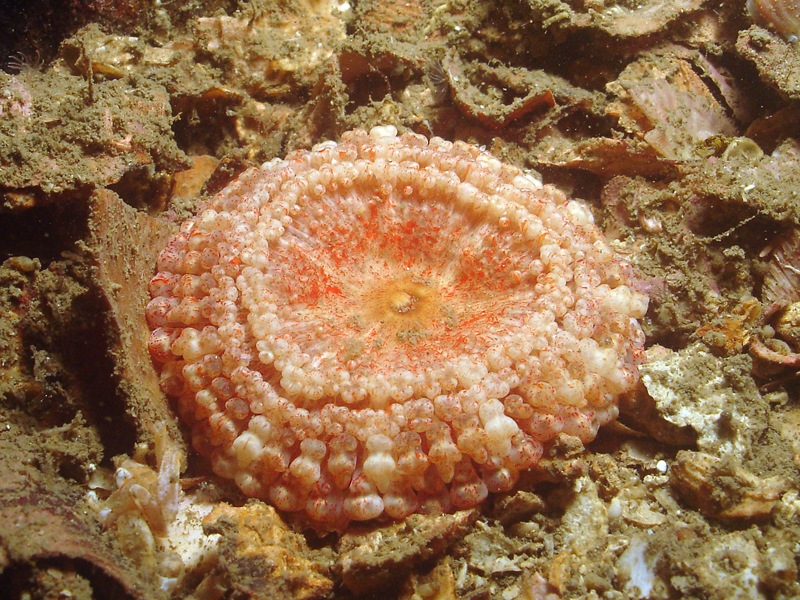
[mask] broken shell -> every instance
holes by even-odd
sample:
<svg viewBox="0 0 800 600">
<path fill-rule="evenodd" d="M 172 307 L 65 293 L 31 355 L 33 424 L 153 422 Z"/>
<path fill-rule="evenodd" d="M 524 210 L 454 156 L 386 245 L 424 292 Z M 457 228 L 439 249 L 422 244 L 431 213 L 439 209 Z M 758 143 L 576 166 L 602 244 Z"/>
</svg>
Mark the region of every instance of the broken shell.
<svg viewBox="0 0 800 600">
<path fill-rule="evenodd" d="M 764 257 L 771 251 L 771 257 L 764 276 L 762 300 L 766 305 L 776 302 L 794 303 L 800 300 L 800 270 L 797 263 L 797 258 L 800 254 L 800 230 L 794 229 L 770 248 L 764 251 Z"/>
<path fill-rule="evenodd" d="M 696 159 L 696 148 L 698 144 L 714 136 L 734 136 L 737 130 L 735 124 L 700 76 L 695 73 L 690 62 L 677 58 L 644 57 L 627 65 L 616 80 L 607 84 L 607 90 L 618 98 L 606 107 L 608 116 L 618 119 L 619 125 L 643 140 L 665 159 L 682 161 Z M 684 106 L 684 111 L 679 114 L 674 109 L 678 106 Z"/>
<path fill-rule="evenodd" d="M 722 155 L 723 160 L 731 160 L 737 158 L 741 158 L 749 162 L 755 162 L 761 159 L 764 154 L 762 150 L 756 142 L 746 137 L 739 137 L 733 139 L 728 145 Z"/>
<path fill-rule="evenodd" d="M 255 598 L 271 598 L 290 597 L 307 600 L 331 597 L 333 584 L 328 577 L 324 565 L 306 558 L 309 552 L 305 539 L 300 535 L 290 530 L 272 507 L 259 503 L 252 503 L 238 507 L 222 502 L 202 521 L 206 535 L 220 534 L 223 541 L 220 545 L 220 562 L 217 568 L 240 597 Z M 291 596 L 284 595 L 287 588 L 292 590 Z"/>
<path fill-rule="evenodd" d="M 748 0 L 747 5 L 748 12 L 755 22 L 771 29 L 791 40 L 797 40 L 800 33 L 800 0 Z"/>
<path fill-rule="evenodd" d="M 683 497 L 685 501 L 704 514 L 711 517 L 734 520 L 754 520 L 766 518 L 789 486 L 784 480 L 778 477 L 760 478 L 745 470 L 734 460 L 724 460 L 702 452 L 680 451 L 670 473 L 670 484 Z"/>
<path fill-rule="evenodd" d="M 776 333 L 790 344 L 795 352 L 800 346 L 800 302 L 794 302 L 787 307 L 777 318 L 774 325 Z"/>
</svg>

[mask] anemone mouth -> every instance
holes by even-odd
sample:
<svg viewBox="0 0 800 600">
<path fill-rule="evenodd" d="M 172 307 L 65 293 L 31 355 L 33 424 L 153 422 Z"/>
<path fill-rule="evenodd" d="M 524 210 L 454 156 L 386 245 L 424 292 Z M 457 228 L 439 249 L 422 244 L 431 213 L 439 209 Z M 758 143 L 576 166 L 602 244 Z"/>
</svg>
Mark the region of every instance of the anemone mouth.
<svg viewBox="0 0 800 600">
<path fill-rule="evenodd" d="M 150 351 L 161 367 L 162 388 L 176 398 L 181 415 L 191 426 L 194 445 L 220 475 L 233 479 L 247 495 L 266 498 L 285 511 L 303 511 L 314 520 L 333 525 L 387 514 L 398 519 L 418 510 L 446 510 L 477 505 L 492 491 L 510 490 L 521 471 L 537 463 L 544 441 L 563 431 L 586 441 L 617 414 L 616 398 L 634 387 L 644 341 L 636 319 L 646 311 L 647 299 L 635 290 L 631 271 L 606 245 L 587 208 L 473 146 L 417 136 L 357 131 L 345 134 L 340 144 L 325 143 L 245 173 L 212 199 L 198 215 L 186 222 L 160 255 L 146 315 L 153 329 Z"/>
</svg>

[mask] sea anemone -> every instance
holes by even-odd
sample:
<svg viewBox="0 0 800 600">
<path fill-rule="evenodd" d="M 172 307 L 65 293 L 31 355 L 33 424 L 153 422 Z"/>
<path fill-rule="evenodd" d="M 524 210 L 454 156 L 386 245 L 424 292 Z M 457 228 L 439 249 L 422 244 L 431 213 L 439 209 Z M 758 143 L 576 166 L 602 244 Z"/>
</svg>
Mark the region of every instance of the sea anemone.
<svg viewBox="0 0 800 600">
<path fill-rule="evenodd" d="M 472 145 L 408 133 L 398 137 L 393 126 L 345 133 L 341 143 L 328 142 L 248 170 L 188 219 L 160 254 L 147 312 L 152 331 L 149 349 L 160 367 L 162 388 L 176 399 L 182 419 L 191 426 L 193 445 L 222 477 L 233 479 L 246 495 L 267 499 L 283 511 L 300 511 L 327 528 L 341 527 L 349 521 L 476 506 L 491 492 L 507 491 L 542 456 L 542 444 L 562 431 L 588 441 L 617 414 L 617 398 L 635 387 L 644 341 L 637 319 L 645 313 L 648 299 L 637 291 L 630 266 L 615 256 L 595 226 L 589 208 Z"/>
</svg>

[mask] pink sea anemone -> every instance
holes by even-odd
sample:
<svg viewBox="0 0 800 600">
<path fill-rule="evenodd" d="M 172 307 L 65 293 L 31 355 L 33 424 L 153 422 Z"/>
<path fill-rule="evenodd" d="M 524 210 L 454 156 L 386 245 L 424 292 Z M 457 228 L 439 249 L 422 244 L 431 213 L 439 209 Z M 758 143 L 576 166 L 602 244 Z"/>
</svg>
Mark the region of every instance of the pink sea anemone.
<svg viewBox="0 0 800 600">
<path fill-rule="evenodd" d="M 636 290 L 630 266 L 616 257 L 594 225 L 589 209 L 474 146 L 387 129 L 347 132 L 340 143 L 327 142 L 247 171 L 187 220 L 160 254 L 147 315 L 153 330 L 149 348 L 160 367 L 163 390 L 175 397 L 183 420 L 191 426 L 194 447 L 210 460 L 216 474 L 233 480 L 246 495 L 267 499 L 283 511 L 303 511 L 322 526 L 339 527 L 350 521 L 476 506 L 491 492 L 507 491 L 542 455 L 542 443 L 563 431 L 588 441 L 617 414 L 617 398 L 634 388 L 644 340 L 636 319 L 644 315 L 648 299 Z"/>
</svg>

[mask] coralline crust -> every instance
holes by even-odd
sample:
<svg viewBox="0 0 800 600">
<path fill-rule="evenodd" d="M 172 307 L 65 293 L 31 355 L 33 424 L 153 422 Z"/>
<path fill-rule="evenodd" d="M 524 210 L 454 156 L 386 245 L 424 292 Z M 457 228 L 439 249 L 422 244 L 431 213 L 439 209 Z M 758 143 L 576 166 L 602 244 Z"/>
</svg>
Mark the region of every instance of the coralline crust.
<svg viewBox="0 0 800 600">
<path fill-rule="evenodd" d="M 644 315 L 648 299 L 636 290 L 631 268 L 609 249 L 586 207 L 475 146 L 407 133 L 398 137 L 393 127 L 344 133 L 341 143 L 327 142 L 245 172 L 186 221 L 159 256 L 146 315 L 153 329 L 149 348 L 160 369 L 161 384 L 191 428 L 193 444 L 220 476 L 232 479 L 246 495 L 266 499 L 283 511 L 302 511 L 322 527 L 341 528 L 348 522 L 473 507 L 490 493 L 510 490 L 521 472 L 539 461 L 543 443 L 561 431 L 591 441 L 599 427 L 617 417 L 617 398 L 635 387 L 645 339 L 636 319 Z"/>
</svg>

